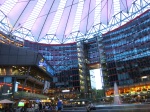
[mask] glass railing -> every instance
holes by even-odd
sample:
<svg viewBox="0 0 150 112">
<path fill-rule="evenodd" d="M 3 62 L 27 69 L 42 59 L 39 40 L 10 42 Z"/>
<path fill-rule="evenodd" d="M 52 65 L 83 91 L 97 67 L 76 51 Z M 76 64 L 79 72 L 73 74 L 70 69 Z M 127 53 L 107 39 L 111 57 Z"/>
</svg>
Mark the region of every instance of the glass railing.
<svg viewBox="0 0 150 112">
<path fill-rule="evenodd" d="M 21 91 L 19 92 L 14 93 L 14 98 L 23 98 L 36 99 L 47 99 L 49 97 L 44 95 L 32 93 Z"/>
</svg>

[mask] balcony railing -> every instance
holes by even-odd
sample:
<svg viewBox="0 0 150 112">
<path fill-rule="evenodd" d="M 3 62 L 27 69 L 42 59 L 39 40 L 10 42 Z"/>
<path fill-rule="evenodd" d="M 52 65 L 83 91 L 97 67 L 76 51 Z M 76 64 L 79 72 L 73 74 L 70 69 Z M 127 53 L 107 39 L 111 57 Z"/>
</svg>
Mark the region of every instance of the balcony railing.
<svg viewBox="0 0 150 112">
<path fill-rule="evenodd" d="M 47 99 L 48 97 L 49 96 L 38 94 L 32 93 L 22 91 L 14 93 L 14 98 L 21 98 L 34 99 Z"/>
</svg>

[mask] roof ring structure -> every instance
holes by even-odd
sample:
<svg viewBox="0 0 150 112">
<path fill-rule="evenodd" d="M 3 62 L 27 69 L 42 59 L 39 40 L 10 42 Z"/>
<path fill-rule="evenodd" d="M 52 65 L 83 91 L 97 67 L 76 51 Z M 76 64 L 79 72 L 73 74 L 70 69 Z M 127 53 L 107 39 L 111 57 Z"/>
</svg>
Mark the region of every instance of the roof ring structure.
<svg viewBox="0 0 150 112">
<path fill-rule="evenodd" d="M 66 43 L 75 42 L 81 39 L 85 39 L 92 38 L 96 34 L 100 35 L 116 28 L 122 25 L 136 17 L 140 14 L 149 9 L 150 9 L 150 0 L 0 0 L 0 30 L 7 34 L 14 36 L 21 40 L 28 40 L 41 43 L 53 44 L 60 43 Z"/>
</svg>

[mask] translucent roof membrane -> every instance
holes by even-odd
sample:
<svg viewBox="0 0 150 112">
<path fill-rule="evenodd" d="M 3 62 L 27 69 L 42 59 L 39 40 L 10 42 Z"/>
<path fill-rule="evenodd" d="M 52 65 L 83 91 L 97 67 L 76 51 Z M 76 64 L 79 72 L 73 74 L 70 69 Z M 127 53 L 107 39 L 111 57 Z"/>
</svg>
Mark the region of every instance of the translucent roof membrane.
<svg viewBox="0 0 150 112">
<path fill-rule="evenodd" d="M 0 3 L 0 5 L 4 5 L 2 4 L 7 0 L 1 0 Z"/>
<path fill-rule="evenodd" d="M 48 43 L 52 44 L 61 43 L 68 43 L 76 41 L 83 39 L 92 38 L 96 34 L 100 34 L 105 33 L 118 27 L 133 19 L 137 16 L 145 11 L 150 8 L 150 0 L 0 0 L 0 30 L 4 32 L 13 36 L 17 36 L 24 39 L 41 43 Z"/>
</svg>

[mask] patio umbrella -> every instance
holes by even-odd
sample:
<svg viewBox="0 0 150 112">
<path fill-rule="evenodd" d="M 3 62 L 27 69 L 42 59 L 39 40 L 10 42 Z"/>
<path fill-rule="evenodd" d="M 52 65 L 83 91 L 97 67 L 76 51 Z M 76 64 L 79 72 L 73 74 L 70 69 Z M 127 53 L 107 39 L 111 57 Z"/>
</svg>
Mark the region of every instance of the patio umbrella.
<svg viewBox="0 0 150 112">
<path fill-rule="evenodd" d="M 13 101 L 6 99 L 2 100 L 0 100 L 0 103 L 4 104 L 7 103 L 15 103 Z"/>
</svg>

